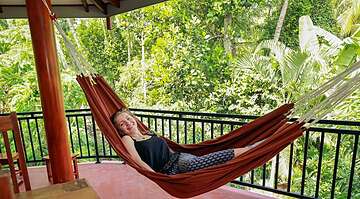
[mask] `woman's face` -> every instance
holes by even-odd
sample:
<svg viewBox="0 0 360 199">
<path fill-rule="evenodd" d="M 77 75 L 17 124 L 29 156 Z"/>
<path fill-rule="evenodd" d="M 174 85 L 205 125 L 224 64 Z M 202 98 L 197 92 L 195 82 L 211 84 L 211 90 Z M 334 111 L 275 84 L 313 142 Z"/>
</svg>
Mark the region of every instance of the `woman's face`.
<svg viewBox="0 0 360 199">
<path fill-rule="evenodd" d="M 121 113 L 115 117 L 114 122 L 116 127 L 123 132 L 128 135 L 130 135 L 137 129 L 137 125 L 136 121 L 133 117 L 133 116 L 126 112 L 123 112 Z"/>
</svg>

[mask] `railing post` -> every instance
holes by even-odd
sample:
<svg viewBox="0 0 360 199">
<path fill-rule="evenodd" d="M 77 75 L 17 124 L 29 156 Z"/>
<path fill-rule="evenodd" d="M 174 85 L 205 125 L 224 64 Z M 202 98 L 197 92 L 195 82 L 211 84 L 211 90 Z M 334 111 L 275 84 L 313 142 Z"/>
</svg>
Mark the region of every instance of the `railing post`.
<svg viewBox="0 0 360 199">
<path fill-rule="evenodd" d="M 95 150 L 96 156 L 96 164 L 101 163 L 99 156 L 99 153 L 97 140 L 96 131 L 96 127 L 94 119 L 94 118 L 91 114 L 93 127 L 94 139 Z"/>
<path fill-rule="evenodd" d="M 180 143 L 180 138 L 179 127 L 179 123 L 181 119 L 182 117 L 183 119 L 183 115 L 184 114 L 180 113 L 178 115 L 179 120 L 178 118 L 176 125 L 177 123 L 177 143 Z"/>
</svg>

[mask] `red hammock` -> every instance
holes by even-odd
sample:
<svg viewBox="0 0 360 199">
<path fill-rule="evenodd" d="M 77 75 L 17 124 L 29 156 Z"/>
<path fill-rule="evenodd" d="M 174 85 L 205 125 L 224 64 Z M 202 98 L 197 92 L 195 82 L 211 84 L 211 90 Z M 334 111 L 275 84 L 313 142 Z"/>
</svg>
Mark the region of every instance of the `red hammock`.
<svg viewBox="0 0 360 199">
<path fill-rule="evenodd" d="M 250 150 L 231 160 L 223 164 L 210 167 L 192 172 L 174 175 L 168 175 L 152 172 L 145 170 L 133 160 L 122 143 L 121 138 L 111 121 L 110 118 L 115 112 L 125 105 L 114 92 L 101 76 L 95 75 L 91 76 L 77 76 L 77 80 L 84 91 L 94 117 L 100 129 L 110 144 L 118 154 L 125 161 L 139 172 L 153 181 L 173 196 L 182 198 L 195 196 L 215 189 L 229 182 L 255 168 L 264 164 L 297 138 L 303 134 L 302 124 L 298 123 L 288 123 L 286 115 L 292 108 L 294 104 L 286 104 L 267 114 L 227 134 L 215 139 L 195 144 L 184 145 L 175 143 L 168 139 L 164 138 L 172 149 L 176 151 L 190 153 L 196 155 L 202 155 L 216 151 L 232 148 L 243 147 L 261 140 L 268 137 L 268 139 Z M 144 130 L 148 128 L 141 121 L 137 120 L 138 126 Z"/>
</svg>

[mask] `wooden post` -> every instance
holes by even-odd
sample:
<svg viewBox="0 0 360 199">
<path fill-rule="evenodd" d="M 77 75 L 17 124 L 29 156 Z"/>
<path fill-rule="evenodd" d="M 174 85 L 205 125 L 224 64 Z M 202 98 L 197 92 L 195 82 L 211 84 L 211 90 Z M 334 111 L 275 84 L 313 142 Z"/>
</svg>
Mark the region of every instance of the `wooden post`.
<svg viewBox="0 0 360 199">
<path fill-rule="evenodd" d="M 56 51 L 53 25 L 48 12 L 41 0 L 26 0 L 26 4 L 35 59 L 39 87 L 46 134 L 48 148 L 52 169 L 53 179 L 54 183 L 61 183 L 73 180 L 70 150 L 69 149 L 68 136 L 65 117 L 63 97 Z M 46 0 L 49 6 L 51 7 L 51 0 Z"/>
<path fill-rule="evenodd" d="M 107 30 L 112 30 L 112 22 L 111 17 L 106 17 L 106 24 Z"/>
</svg>

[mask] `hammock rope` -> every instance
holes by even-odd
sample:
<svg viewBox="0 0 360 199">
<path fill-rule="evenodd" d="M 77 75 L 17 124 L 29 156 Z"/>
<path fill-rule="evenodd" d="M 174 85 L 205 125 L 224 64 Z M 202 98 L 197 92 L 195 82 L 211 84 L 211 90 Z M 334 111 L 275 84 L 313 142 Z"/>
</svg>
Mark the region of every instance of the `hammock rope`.
<svg viewBox="0 0 360 199">
<path fill-rule="evenodd" d="M 70 40 L 62 28 L 57 19 L 56 15 L 52 10 L 46 1 L 47 0 L 41 0 L 43 4 L 48 12 L 49 16 L 53 22 L 58 32 L 62 38 L 64 42 L 65 47 L 69 50 L 69 53 L 71 57 L 71 62 L 72 60 L 73 64 L 77 70 L 78 74 L 81 74 L 91 76 L 91 74 L 95 74 L 96 72 L 86 60 L 82 54 L 78 52 L 76 48 Z"/>
<path fill-rule="evenodd" d="M 43 4 L 46 8 L 49 14 L 49 17 L 54 21 L 56 21 L 57 18 L 55 13 L 50 9 L 50 7 L 46 1 L 47 0 L 41 0 Z"/>
<path fill-rule="evenodd" d="M 356 90 L 360 87 L 360 77 L 359 75 L 355 75 L 355 76 L 337 88 L 332 94 L 309 111 L 302 117 L 298 120 L 300 122 L 309 123 L 309 125 L 312 125 L 319 121 L 320 119 L 324 117 L 333 110 L 333 106 L 334 107 L 342 102 L 346 97 L 350 95 Z"/>
<path fill-rule="evenodd" d="M 299 105 L 295 104 L 295 107 L 293 115 L 295 115 L 298 110 L 300 110 L 299 106 L 303 106 L 309 105 L 310 101 L 328 92 L 332 91 L 331 94 L 322 101 L 314 106 L 299 118 L 298 121 L 306 123 L 311 122 L 307 126 L 313 125 L 332 111 L 334 107 L 342 102 L 346 97 L 350 95 L 359 88 L 360 81 L 359 70 L 360 66 L 360 62 L 356 62 L 346 70 L 333 78 L 321 86 L 316 90 L 307 95 L 300 100 L 304 104 Z M 307 98 L 307 102 L 304 101 L 305 98 Z"/>
<path fill-rule="evenodd" d="M 94 69 L 91 66 L 86 60 L 82 54 L 80 54 L 76 48 L 69 39 L 66 34 L 61 27 L 57 20 L 54 20 L 54 23 L 59 33 L 63 39 L 65 47 L 69 50 L 69 53 L 74 66 L 75 66 L 79 74 L 88 75 L 90 75 L 96 73 Z"/>
<path fill-rule="evenodd" d="M 318 97 L 318 96 L 323 94 L 333 88 L 343 80 L 349 75 L 354 72 L 360 69 L 360 62 L 356 62 L 356 63 L 349 67 L 345 69 L 345 70 L 329 80 L 320 86 L 316 89 L 312 91 L 311 91 L 307 94 L 304 95 L 294 104 L 298 104 L 299 106 L 306 103 L 311 99 Z"/>
</svg>

